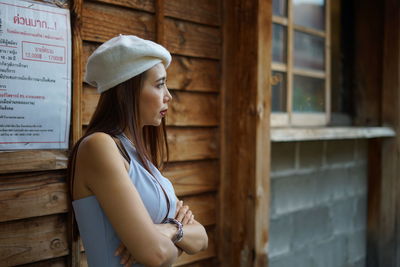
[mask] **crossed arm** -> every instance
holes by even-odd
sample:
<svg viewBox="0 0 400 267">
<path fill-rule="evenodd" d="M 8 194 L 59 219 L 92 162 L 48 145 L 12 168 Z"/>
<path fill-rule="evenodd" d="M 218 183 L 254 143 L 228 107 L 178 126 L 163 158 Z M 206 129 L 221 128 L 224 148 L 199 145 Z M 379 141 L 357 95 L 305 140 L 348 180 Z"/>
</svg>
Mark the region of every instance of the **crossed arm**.
<svg viewBox="0 0 400 267">
<path fill-rule="evenodd" d="M 154 224 L 151 219 L 136 188 L 131 182 L 126 169 L 124 161 L 114 141 L 109 135 L 102 133 L 95 133 L 85 139 L 80 145 L 77 156 L 75 179 L 84 181 L 85 186 L 97 199 L 117 233 L 131 258 L 147 266 L 169 266 L 176 261 L 180 249 L 190 254 L 203 250 L 207 247 L 208 239 L 204 227 L 193 218 L 187 207 L 181 206 L 177 215 L 188 221 L 184 226 L 184 238 L 179 242 L 175 244 L 171 241 L 176 233 L 176 226 L 169 224 Z"/>
<path fill-rule="evenodd" d="M 194 215 L 187 205 L 183 206 L 183 202 L 178 200 L 177 205 L 177 209 L 175 219 L 179 221 L 183 224 L 184 234 L 184 238 L 179 242 L 175 244 L 179 250 L 178 255 L 180 256 L 183 251 L 188 254 L 194 254 L 201 251 L 206 249 L 208 245 L 208 238 L 205 230 L 203 226 L 194 219 Z M 124 267 L 128 267 L 135 263 L 136 261 L 132 255 L 128 251 L 122 242 L 115 252 L 115 256 L 121 256 L 120 264 L 124 264 Z M 167 238 L 172 239 L 175 235 L 177 230 L 175 226 L 168 224 L 156 224 L 157 228 L 161 234 L 165 235 Z"/>
</svg>

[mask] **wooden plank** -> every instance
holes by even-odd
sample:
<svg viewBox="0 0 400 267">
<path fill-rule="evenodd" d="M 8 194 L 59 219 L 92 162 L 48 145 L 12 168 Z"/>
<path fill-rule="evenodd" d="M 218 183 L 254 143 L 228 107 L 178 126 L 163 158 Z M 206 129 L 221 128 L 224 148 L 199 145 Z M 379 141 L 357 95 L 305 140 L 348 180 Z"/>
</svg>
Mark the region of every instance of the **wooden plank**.
<svg viewBox="0 0 400 267">
<path fill-rule="evenodd" d="M 82 38 L 81 34 L 82 28 L 82 19 L 81 15 L 82 11 L 82 0 L 78 0 L 73 2 L 72 10 L 71 11 L 73 20 L 72 23 L 73 27 L 72 32 L 73 58 L 72 62 L 73 62 L 73 81 L 72 108 L 71 124 L 72 136 L 72 141 L 74 145 L 78 141 L 82 134 L 81 131 L 81 104 L 82 84 L 83 80 L 82 71 L 82 66 L 81 62 L 82 58 Z"/>
<path fill-rule="evenodd" d="M 0 176 L 0 201 L 1 205 L 0 222 L 26 218 L 68 212 L 67 200 L 68 201 L 67 187 L 65 183 L 65 172 L 41 172 L 39 173 L 33 173 L 10 175 L 4 175 Z"/>
<path fill-rule="evenodd" d="M 278 142 L 296 141 L 319 140 L 351 139 L 377 138 L 384 137 L 391 137 L 396 136 L 396 132 L 392 128 L 388 127 L 314 127 L 312 128 L 275 128 L 271 129 L 271 141 Z"/>
<path fill-rule="evenodd" d="M 170 161 L 185 161 L 190 160 L 211 159 L 215 159 L 219 157 L 218 138 L 218 132 L 216 128 L 177 128 L 173 127 L 168 129 L 168 141 L 170 149 Z"/>
<path fill-rule="evenodd" d="M 71 14 L 73 29 L 72 28 L 73 40 L 73 83 L 72 116 L 72 123 L 71 127 L 72 135 L 72 144 L 76 143 L 82 135 L 82 115 L 81 102 L 83 77 L 82 73 L 85 68 L 82 64 L 83 45 L 82 44 L 82 14 L 83 0 L 74 0 L 72 3 Z M 70 209 L 67 215 L 67 233 L 69 254 L 68 259 L 68 266 L 73 267 L 77 267 L 79 264 L 79 237 L 77 241 L 74 237 L 74 214 Z"/>
<path fill-rule="evenodd" d="M 293 29 L 294 25 L 293 20 L 294 22 L 293 7 L 292 2 L 293 1 L 289 0 L 287 9 L 288 15 L 287 39 L 286 45 L 287 49 L 287 77 L 286 75 L 287 82 L 287 86 L 286 101 L 287 105 L 286 109 L 288 113 L 289 117 L 289 126 L 290 124 L 292 119 L 293 97 L 293 69 L 294 63 L 293 56 L 294 48 L 293 50 L 294 36 L 294 31 Z"/>
<path fill-rule="evenodd" d="M 196 161 L 194 162 L 189 162 L 167 163 L 163 171 L 163 175 L 169 179 L 173 183 L 175 191 L 178 197 L 183 196 L 213 191 L 216 191 L 217 189 L 219 178 L 219 161 Z"/>
<path fill-rule="evenodd" d="M 268 246 L 269 196 L 270 135 L 269 131 L 271 94 L 270 89 L 272 26 L 272 1 L 252 0 L 223 0 L 224 31 L 223 62 L 224 76 L 222 87 L 221 164 L 221 176 L 220 180 L 218 225 L 220 229 L 218 239 L 218 253 L 220 266 L 237 266 L 240 262 L 240 266 L 268 266 Z"/>
<path fill-rule="evenodd" d="M 84 125 L 88 125 L 93 114 L 97 106 L 100 96 L 101 95 L 97 93 L 95 94 L 83 94 L 82 99 L 82 124 Z M 84 91 L 87 91 L 85 88 Z"/>
<path fill-rule="evenodd" d="M 208 94 L 188 92 L 178 91 L 172 91 L 173 100 L 169 106 L 168 113 L 166 119 L 167 125 L 176 126 L 215 126 L 219 125 L 219 111 L 218 106 L 219 102 L 218 95 L 214 94 Z"/>
<path fill-rule="evenodd" d="M 155 29 L 154 16 L 147 13 L 127 9 L 118 7 L 89 2 L 84 2 L 82 13 L 82 39 L 87 41 L 104 42 L 120 34 L 127 34 L 136 35 L 143 38 L 154 40 L 155 36 Z"/>
<path fill-rule="evenodd" d="M 382 87 L 382 41 L 372 42 L 368 40 L 383 40 L 383 24 L 382 26 L 383 6 L 382 2 L 372 1 L 357 0 L 352 3 L 355 7 L 354 22 L 354 47 L 352 50 L 354 58 L 354 74 L 351 78 L 351 83 L 354 87 L 354 98 L 357 102 L 354 112 L 355 112 L 353 121 L 355 125 L 364 126 L 375 126 L 380 125 L 381 111 L 380 103 L 381 97 L 381 90 L 377 89 Z M 368 21 L 368 27 L 365 27 L 365 21 Z"/>
<path fill-rule="evenodd" d="M 67 151 L 59 150 L 25 150 L 23 151 L 4 151 L 0 152 L 0 173 L 24 172 L 29 171 L 54 170 L 57 169 L 64 169 L 67 167 L 68 153 Z"/>
<path fill-rule="evenodd" d="M 400 174 L 400 138 L 398 134 L 392 138 L 371 141 L 369 145 L 369 167 L 367 245 L 367 266 L 400 266 L 400 184 L 399 180 Z M 365 67 L 365 71 L 370 70 L 373 79 L 380 75 L 372 72 L 382 67 L 382 88 L 376 87 L 374 92 L 367 91 L 367 105 L 376 103 L 373 112 L 378 106 L 383 125 L 390 125 L 397 134 L 400 129 L 400 34 L 400 6 L 397 0 L 387 0 L 379 3 L 372 1 L 364 1 L 361 16 L 366 16 L 371 13 L 370 7 L 376 12 L 381 12 L 369 23 L 374 26 L 370 30 L 378 34 L 377 29 L 381 22 L 374 21 L 383 17 L 383 38 L 383 42 L 377 42 L 373 47 L 382 45 L 382 66 L 380 62 L 373 62 L 379 58 L 375 54 L 381 51 L 376 51 L 371 55 L 373 59 L 369 59 L 363 64 L 376 63 L 369 68 Z M 372 99 L 380 93 L 383 99 Z M 368 39 L 361 39 L 360 42 L 367 42 Z M 368 49 L 368 45 L 363 49 Z"/>
<path fill-rule="evenodd" d="M 331 93 L 332 95 L 331 88 L 331 53 L 332 55 L 331 46 L 331 10 L 330 12 L 331 6 L 331 2 L 330 0 L 326 0 L 325 3 L 325 23 L 326 27 L 325 50 L 325 71 L 326 75 L 325 86 L 325 106 L 326 120 L 326 124 L 328 124 L 330 120 L 331 114 Z"/>
<path fill-rule="evenodd" d="M 91 42 L 86 42 L 83 42 L 82 47 L 81 63 L 82 77 L 84 77 L 86 72 L 86 66 L 88 58 L 101 43 Z"/>
<path fill-rule="evenodd" d="M 87 258 L 87 257 L 85 253 L 81 253 L 80 260 L 80 267 L 88 267 Z"/>
<path fill-rule="evenodd" d="M 221 58 L 221 34 L 218 28 L 200 25 L 168 18 L 165 21 L 165 29 L 166 47 L 171 53 L 190 56 L 217 59 Z"/>
<path fill-rule="evenodd" d="M 216 222 L 216 210 L 217 202 L 215 193 L 208 193 L 206 194 L 197 195 L 191 196 L 182 197 L 179 199 L 183 200 L 184 205 L 188 205 L 191 210 L 195 216 L 195 219 L 201 223 L 202 225 L 207 226 L 214 225 Z"/>
<path fill-rule="evenodd" d="M 177 262 L 172 265 L 175 266 L 180 266 L 198 261 L 200 260 L 207 259 L 211 258 L 216 256 L 216 248 L 215 233 L 215 229 L 213 228 L 206 228 L 207 233 L 209 240 L 208 246 L 207 250 L 198 253 L 194 255 L 189 255 L 185 253 L 181 253 L 183 254 L 178 258 Z"/>
<path fill-rule="evenodd" d="M 154 5 L 155 0 L 92 0 L 92 2 L 104 3 L 117 6 L 126 7 L 136 9 L 140 11 L 154 12 L 156 10 L 154 9 L 155 3 Z"/>
<path fill-rule="evenodd" d="M 21 220 L 9 222 L 4 222 L 0 224 L 0 261 L 3 265 L 1 266 L 11 266 L 33 262 L 41 260 L 64 256 L 68 254 L 68 245 L 67 240 L 65 215 L 51 215 L 25 220 Z"/>
<path fill-rule="evenodd" d="M 220 21 L 221 16 L 220 13 L 220 1 L 210 0 L 198 0 L 194 1 L 190 0 L 165 0 L 165 12 L 166 16 L 172 17 L 184 20 L 210 25 L 219 26 L 221 22 Z"/>
<path fill-rule="evenodd" d="M 218 92 L 220 88 L 220 80 L 221 74 L 220 69 L 220 65 L 218 61 L 212 60 L 193 58 L 185 57 L 174 55 L 172 62 L 168 70 L 168 81 L 167 83 L 169 88 L 180 90 L 196 91 L 213 92 Z"/>
<path fill-rule="evenodd" d="M 164 35 L 165 29 L 164 23 L 165 19 L 165 1 L 163 0 L 156 0 L 155 2 L 156 28 L 156 42 L 164 46 L 165 46 L 165 33 Z"/>
<path fill-rule="evenodd" d="M 19 265 L 19 267 L 66 267 L 68 266 L 66 257 L 61 257 L 59 258 L 58 258 L 32 263 L 27 264 Z"/>
<path fill-rule="evenodd" d="M 166 121 L 168 126 L 216 126 L 219 124 L 218 105 L 218 98 L 216 94 L 193 93 L 178 91 L 171 91 L 173 98 L 172 102 L 169 106 L 169 108 Z M 82 97 L 82 121 L 84 125 L 88 125 L 97 105 L 100 95 L 96 93 L 95 94 L 91 93 L 88 94 L 84 93 Z"/>
<path fill-rule="evenodd" d="M 214 256 L 213 258 L 210 258 L 202 260 L 187 264 L 181 266 L 186 267 L 207 267 L 218 266 L 215 260 L 216 260 Z"/>
<path fill-rule="evenodd" d="M 171 162 L 211 159 L 219 159 L 219 149 L 218 128 L 188 128 L 172 127 L 168 127 L 168 138 L 170 153 L 169 161 Z M 83 127 L 83 132 L 85 131 L 86 127 Z"/>
</svg>

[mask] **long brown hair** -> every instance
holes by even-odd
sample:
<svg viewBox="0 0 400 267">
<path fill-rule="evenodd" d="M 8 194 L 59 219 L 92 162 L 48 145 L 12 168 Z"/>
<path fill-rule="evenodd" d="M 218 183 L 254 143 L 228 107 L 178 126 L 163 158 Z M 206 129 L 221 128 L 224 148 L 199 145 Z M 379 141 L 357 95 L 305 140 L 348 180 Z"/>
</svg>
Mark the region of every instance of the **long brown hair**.
<svg viewBox="0 0 400 267">
<path fill-rule="evenodd" d="M 168 144 L 166 134 L 165 119 L 162 118 L 161 126 L 144 126 L 142 130 L 140 127 L 139 99 L 143 83 L 146 73 L 142 73 L 102 93 L 95 111 L 83 136 L 77 142 L 74 146 L 69 157 L 68 168 L 69 191 L 72 202 L 73 198 L 74 172 L 76 155 L 80 144 L 84 138 L 96 132 L 102 132 L 114 137 L 119 134 L 126 132 L 130 133 L 131 140 L 135 147 L 142 164 L 148 172 L 154 176 L 149 166 L 149 161 L 158 168 L 162 167 L 164 158 L 168 161 Z"/>
</svg>

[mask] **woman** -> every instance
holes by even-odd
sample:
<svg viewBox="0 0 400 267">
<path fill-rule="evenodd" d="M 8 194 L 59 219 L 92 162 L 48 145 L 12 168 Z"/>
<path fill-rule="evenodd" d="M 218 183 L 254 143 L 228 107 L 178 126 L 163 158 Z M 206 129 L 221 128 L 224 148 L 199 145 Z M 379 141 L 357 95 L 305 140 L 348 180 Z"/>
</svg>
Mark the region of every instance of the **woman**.
<svg viewBox="0 0 400 267">
<path fill-rule="evenodd" d="M 88 59 L 85 78 L 86 82 L 96 87 L 101 94 L 97 107 L 83 137 L 78 141 L 73 150 L 69 162 L 71 199 L 80 234 L 86 251 L 89 266 L 95 267 L 128 266 L 168 266 L 174 263 L 182 250 L 190 254 L 194 254 L 207 248 L 208 240 L 204 227 L 194 219 L 191 211 L 176 198 L 172 184 L 158 170 L 168 151 L 165 128 L 165 117 L 171 97 L 166 85 L 166 69 L 170 64 L 171 56 L 165 48 L 155 43 L 133 36 L 120 35 L 106 42 L 96 49 Z"/>
</svg>

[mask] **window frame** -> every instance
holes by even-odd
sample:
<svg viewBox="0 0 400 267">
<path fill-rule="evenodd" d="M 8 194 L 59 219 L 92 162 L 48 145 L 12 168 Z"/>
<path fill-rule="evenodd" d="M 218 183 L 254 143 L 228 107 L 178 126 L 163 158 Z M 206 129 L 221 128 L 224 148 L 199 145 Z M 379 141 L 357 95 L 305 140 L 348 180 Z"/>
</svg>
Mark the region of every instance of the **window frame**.
<svg viewBox="0 0 400 267">
<path fill-rule="evenodd" d="M 286 112 L 277 112 L 271 111 L 271 127 L 298 126 L 325 126 L 330 122 L 331 112 L 331 51 L 330 47 L 331 43 L 330 0 L 325 0 L 325 30 L 323 31 L 307 27 L 294 24 L 293 5 L 293 0 L 287 0 L 287 18 L 272 14 L 272 25 L 275 24 L 286 27 L 287 32 L 286 43 L 286 64 L 271 61 L 271 76 L 273 71 L 278 71 L 286 74 Z M 296 74 L 300 75 L 304 77 L 324 79 L 325 85 L 324 89 L 325 95 L 325 112 L 293 112 L 293 79 Z M 295 68 L 294 65 L 294 36 L 296 30 L 301 32 L 324 38 L 324 50 L 325 54 L 324 58 L 325 66 L 325 71 L 319 71 Z"/>
</svg>

